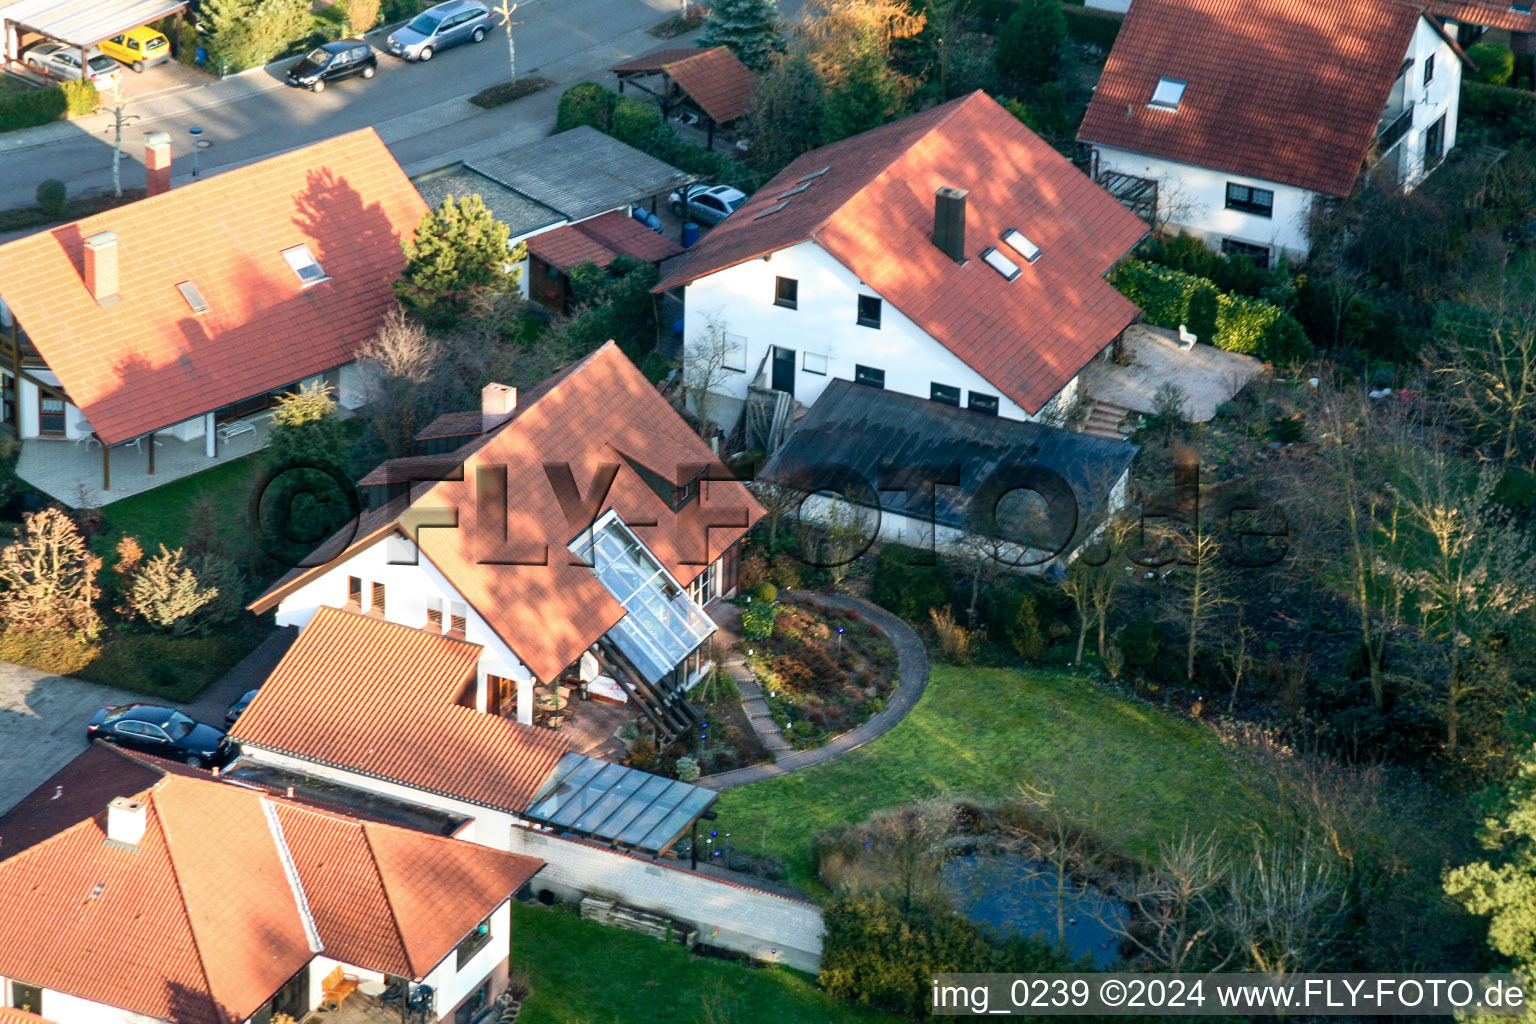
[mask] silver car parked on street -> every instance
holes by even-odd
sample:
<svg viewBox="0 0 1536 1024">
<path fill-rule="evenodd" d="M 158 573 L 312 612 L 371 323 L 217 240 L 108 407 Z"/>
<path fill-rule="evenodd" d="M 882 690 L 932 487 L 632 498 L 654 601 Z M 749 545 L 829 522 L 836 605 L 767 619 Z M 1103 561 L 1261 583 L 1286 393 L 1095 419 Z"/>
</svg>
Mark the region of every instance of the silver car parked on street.
<svg viewBox="0 0 1536 1024">
<path fill-rule="evenodd" d="M 490 9 L 478 0 L 450 0 L 423 12 L 388 36 L 386 48 L 389 53 L 409 61 L 428 61 L 437 52 L 460 43 L 482 41 L 496 22 Z"/>
</svg>

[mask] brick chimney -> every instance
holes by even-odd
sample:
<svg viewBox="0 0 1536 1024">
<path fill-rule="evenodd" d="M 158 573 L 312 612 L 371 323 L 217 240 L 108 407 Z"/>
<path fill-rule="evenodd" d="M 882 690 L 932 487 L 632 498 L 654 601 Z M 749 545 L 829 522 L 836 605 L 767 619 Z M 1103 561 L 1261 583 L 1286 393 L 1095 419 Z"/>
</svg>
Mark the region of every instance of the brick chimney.
<svg viewBox="0 0 1536 1024">
<path fill-rule="evenodd" d="M 120 301 L 117 239 L 114 232 L 104 231 L 88 237 L 84 241 L 84 268 L 85 284 L 98 305 L 105 307 Z"/>
<path fill-rule="evenodd" d="M 965 247 L 965 221 L 967 190 L 944 186 L 936 191 L 933 239 L 936 246 L 958 264 L 966 264 Z"/>
<path fill-rule="evenodd" d="M 143 802 L 123 797 L 116 797 L 108 804 L 107 829 L 107 837 L 109 841 L 132 847 L 136 847 L 144 835 L 146 828 L 146 808 Z"/>
<path fill-rule="evenodd" d="M 156 132 L 148 134 L 145 140 L 146 196 L 154 196 L 169 191 L 172 159 L 170 134 L 164 132 Z"/>
<path fill-rule="evenodd" d="M 517 406 L 517 388 L 493 382 L 485 385 L 482 391 L 482 432 L 488 431 L 507 421 L 515 414 Z"/>
</svg>

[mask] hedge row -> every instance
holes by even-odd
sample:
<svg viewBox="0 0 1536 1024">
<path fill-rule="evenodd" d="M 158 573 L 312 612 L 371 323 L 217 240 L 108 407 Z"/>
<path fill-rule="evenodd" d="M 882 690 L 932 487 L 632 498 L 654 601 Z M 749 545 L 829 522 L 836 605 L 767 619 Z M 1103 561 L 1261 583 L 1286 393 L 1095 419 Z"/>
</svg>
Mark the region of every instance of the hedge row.
<svg viewBox="0 0 1536 1024">
<path fill-rule="evenodd" d="M 1474 118 L 1482 122 L 1508 124 L 1523 122 L 1528 131 L 1536 122 L 1536 93 L 1526 90 L 1477 82 L 1464 77 L 1462 81 L 1459 112 L 1461 118 Z"/>
<path fill-rule="evenodd" d="M 562 95 L 558 106 L 556 132 L 584 125 L 589 125 L 639 150 L 707 180 L 736 186 L 750 193 L 758 182 L 750 169 L 728 157 L 680 139 L 655 106 L 620 95 L 596 82 L 581 82 L 570 87 Z"/>
<path fill-rule="evenodd" d="M 1115 287 L 1142 309 L 1150 323 L 1168 329 L 1193 323 L 1194 333 L 1208 332 L 1210 298 L 1215 297 L 1214 338 L 1200 338 L 1222 349 L 1255 356 L 1267 362 L 1286 365 L 1300 364 L 1312 357 L 1313 347 L 1297 320 L 1266 300 L 1219 292 L 1210 280 L 1171 268 L 1136 260 L 1127 260 L 1116 269 L 1112 279 Z"/>
<path fill-rule="evenodd" d="M 80 116 L 91 113 L 97 105 L 97 90 L 91 82 L 67 82 L 42 88 L 0 89 L 0 131 L 8 131 L 42 125 L 58 119 L 62 116 Z"/>
<path fill-rule="evenodd" d="M 871 596 L 874 602 L 909 621 L 923 622 L 927 619 L 930 609 L 952 604 L 954 585 L 949 565 L 933 552 L 896 543 L 890 543 L 882 547 L 877 557 Z"/>
<path fill-rule="evenodd" d="M 1069 34 L 1072 38 L 1082 42 L 1095 44 L 1107 53 L 1112 48 L 1124 19 L 1121 13 L 1064 4 L 1063 11 Z"/>
</svg>

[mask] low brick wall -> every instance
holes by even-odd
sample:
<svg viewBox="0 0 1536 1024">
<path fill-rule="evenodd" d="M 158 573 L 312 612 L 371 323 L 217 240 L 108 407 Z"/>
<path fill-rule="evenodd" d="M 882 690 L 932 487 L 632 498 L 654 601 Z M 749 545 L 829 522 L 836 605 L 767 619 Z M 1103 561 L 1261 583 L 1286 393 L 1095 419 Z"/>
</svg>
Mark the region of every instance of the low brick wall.
<svg viewBox="0 0 1536 1024">
<path fill-rule="evenodd" d="M 824 921 L 817 905 L 695 873 L 684 867 L 522 827 L 512 827 L 511 851 L 542 859 L 547 863 L 531 883 L 535 891 L 547 889 L 562 899 L 574 901 L 586 896 L 606 897 L 691 924 L 698 929 L 700 942 L 813 973 L 819 972 Z"/>
</svg>

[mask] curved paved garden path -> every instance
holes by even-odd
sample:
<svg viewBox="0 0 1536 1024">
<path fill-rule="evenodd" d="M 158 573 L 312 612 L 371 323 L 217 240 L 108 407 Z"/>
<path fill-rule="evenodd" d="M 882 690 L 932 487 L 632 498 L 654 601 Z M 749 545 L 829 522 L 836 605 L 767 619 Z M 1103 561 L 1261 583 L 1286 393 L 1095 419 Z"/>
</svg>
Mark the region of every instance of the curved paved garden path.
<svg viewBox="0 0 1536 1024">
<path fill-rule="evenodd" d="M 923 694 L 928 678 L 928 662 L 925 648 L 915 631 L 895 615 L 865 600 L 851 596 L 814 594 L 796 598 L 812 604 L 841 609 L 853 609 L 883 632 L 895 648 L 899 660 L 898 685 L 885 708 L 857 727 L 834 738 L 820 747 L 784 754 L 773 763 L 752 766 L 701 778 L 696 785 L 717 790 L 728 789 L 779 776 L 836 758 L 869 742 L 890 730 L 914 707 Z"/>
</svg>

